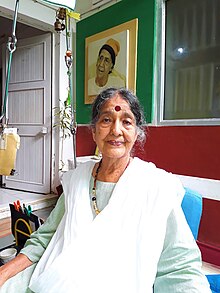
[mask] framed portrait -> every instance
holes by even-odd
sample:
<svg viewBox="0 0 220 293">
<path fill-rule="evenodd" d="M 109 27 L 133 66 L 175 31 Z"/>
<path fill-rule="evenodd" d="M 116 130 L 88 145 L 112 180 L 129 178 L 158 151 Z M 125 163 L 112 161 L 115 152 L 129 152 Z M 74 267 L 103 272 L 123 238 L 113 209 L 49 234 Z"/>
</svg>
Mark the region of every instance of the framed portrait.
<svg viewBox="0 0 220 293">
<path fill-rule="evenodd" d="M 114 87 L 118 88 L 123 87 L 128 88 L 135 93 L 136 87 L 136 72 L 137 38 L 138 19 L 135 19 L 119 25 L 86 38 L 85 43 L 85 104 L 91 104 L 96 96 L 103 90 L 109 87 Z"/>
</svg>

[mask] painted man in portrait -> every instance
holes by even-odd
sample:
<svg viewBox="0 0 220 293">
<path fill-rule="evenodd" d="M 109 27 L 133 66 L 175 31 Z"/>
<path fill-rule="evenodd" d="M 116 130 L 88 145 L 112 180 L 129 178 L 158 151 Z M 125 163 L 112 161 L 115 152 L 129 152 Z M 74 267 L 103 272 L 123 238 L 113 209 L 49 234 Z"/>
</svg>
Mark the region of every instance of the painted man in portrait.
<svg viewBox="0 0 220 293">
<path fill-rule="evenodd" d="M 114 87 L 118 88 L 127 86 L 126 85 L 126 83 L 124 79 L 118 74 L 113 74 L 113 70 L 116 62 L 116 59 L 119 53 L 120 49 L 120 45 L 118 41 L 110 37 L 100 49 L 98 53 L 98 55 L 96 63 L 96 72 L 94 77 L 93 77 L 88 80 L 88 95 L 91 96 L 96 95 L 103 90 L 109 87 Z"/>
</svg>

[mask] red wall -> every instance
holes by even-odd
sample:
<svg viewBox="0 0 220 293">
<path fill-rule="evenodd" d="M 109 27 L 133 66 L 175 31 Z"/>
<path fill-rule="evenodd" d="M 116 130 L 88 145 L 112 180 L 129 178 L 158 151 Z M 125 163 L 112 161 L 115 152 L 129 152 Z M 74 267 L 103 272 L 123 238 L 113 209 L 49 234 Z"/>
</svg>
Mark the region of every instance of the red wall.
<svg viewBox="0 0 220 293">
<path fill-rule="evenodd" d="M 210 263 L 220 266 L 220 235 L 219 231 L 220 213 L 220 201 L 215 200 L 211 199 L 203 198 L 203 209 L 198 236 L 198 244 L 200 248 L 202 255 L 202 259 L 207 262 Z"/>
<path fill-rule="evenodd" d="M 92 130 L 88 127 L 90 126 L 78 126 L 76 134 L 76 154 L 77 156 L 81 156 L 94 155 L 96 146 L 92 138 L 91 131 Z"/>
<path fill-rule="evenodd" d="M 220 201 L 204 198 L 203 201 L 203 212 L 204 212 L 201 219 L 199 232 L 198 237 L 198 239 L 202 242 L 208 243 L 210 245 L 215 245 L 219 247 L 220 250 L 220 240 L 219 225 L 219 221 L 215 220 L 220 217 Z M 210 236 L 210 232 L 213 236 L 210 240 L 209 234 Z"/>
<path fill-rule="evenodd" d="M 159 167 L 177 174 L 214 179 L 220 180 L 220 126 L 175 126 L 151 127 L 148 127 L 148 138 L 143 151 L 138 150 L 134 153 L 144 160 L 155 162 L 154 163 Z M 77 156 L 81 156 L 94 154 L 95 149 L 95 145 L 93 141 L 89 127 L 85 126 L 79 126 L 77 132 Z"/>
</svg>

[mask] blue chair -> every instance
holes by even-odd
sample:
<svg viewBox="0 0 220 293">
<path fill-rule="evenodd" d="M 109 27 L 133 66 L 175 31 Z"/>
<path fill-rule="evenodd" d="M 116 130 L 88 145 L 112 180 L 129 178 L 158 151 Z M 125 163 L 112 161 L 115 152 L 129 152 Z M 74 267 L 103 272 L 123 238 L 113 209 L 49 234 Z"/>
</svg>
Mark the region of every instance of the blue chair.
<svg viewBox="0 0 220 293">
<path fill-rule="evenodd" d="M 197 192 L 188 188 L 185 188 L 185 194 L 182 203 L 182 208 L 188 224 L 190 228 L 195 239 L 196 241 L 198 237 L 198 235 L 199 227 L 202 214 L 202 196 Z M 212 275 L 206 275 L 207 278 L 209 282 L 211 290 L 214 293 L 220 293 L 220 275 L 218 274 L 214 274 Z"/>
<path fill-rule="evenodd" d="M 206 275 L 207 278 L 209 282 L 211 290 L 214 293 L 219 293 L 220 291 L 220 275 L 216 274 L 212 274 L 214 275 Z"/>
<path fill-rule="evenodd" d="M 182 208 L 186 218 L 188 224 L 191 230 L 195 240 L 197 240 L 198 236 L 199 227 L 202 214 L 202 197 L 199 193 L 188 188 L 185 188 L 185 194 L 182 203 Z"/>
</svg>

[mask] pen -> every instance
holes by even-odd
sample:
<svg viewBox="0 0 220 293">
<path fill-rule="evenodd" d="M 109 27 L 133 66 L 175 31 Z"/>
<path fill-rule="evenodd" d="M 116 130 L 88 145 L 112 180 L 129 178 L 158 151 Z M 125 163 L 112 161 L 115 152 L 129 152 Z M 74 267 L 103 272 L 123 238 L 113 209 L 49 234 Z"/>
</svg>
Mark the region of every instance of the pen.
<svg viewBox="0 0 220 293">
<path fill-rule="evenodd" d="M 32 212 L 32 209 L 30 205 L 28 205 L 27 211 L 28 213 L 28 215 L 29 217 Z"/>
<path fill-rule="evenodd" d="M 23 204 L 25 214 L 28 216 L 30 216 L 31 212 L 32 214 L 32 209 L 30 205 L 29 204 L 26 208 L 25 204 Z"/>
<path fill-rule="evenodd" d="M 26 206 L 23 202 L 23 206 L 24 212 L 27 216 L 30 216 L 30 212 L 28 208 L 29 207 L 31 206 L 26 207 Z"/>
<path fill-rule="evenodd" d="M 14 206 L 17 211 L 22 211 L 21 208 L 20 201 L 18 200 L 14 202 Z"/>
</svg>

